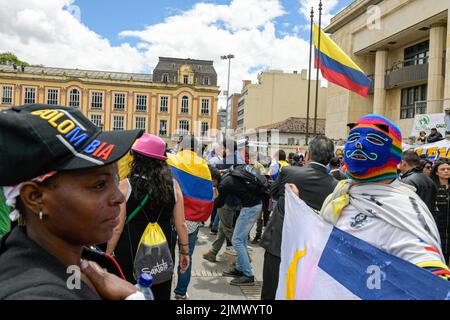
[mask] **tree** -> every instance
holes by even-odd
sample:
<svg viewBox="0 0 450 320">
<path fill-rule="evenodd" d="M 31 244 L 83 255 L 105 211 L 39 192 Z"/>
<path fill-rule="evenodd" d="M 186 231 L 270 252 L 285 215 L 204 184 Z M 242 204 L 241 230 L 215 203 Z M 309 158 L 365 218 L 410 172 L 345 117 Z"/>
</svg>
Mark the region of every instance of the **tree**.
<svg viewBox="0 0 450 320">
<path fill-rule="evenodd" d="M 22 61 L 17 58 L 17 56 L 10 52 L 6 52 L 4 53 L 0 53 L 0 64 L 15 64 L 19 66 L 23 65 L 25 66 L 29 66 L 29 63 Z"/>
</svg>

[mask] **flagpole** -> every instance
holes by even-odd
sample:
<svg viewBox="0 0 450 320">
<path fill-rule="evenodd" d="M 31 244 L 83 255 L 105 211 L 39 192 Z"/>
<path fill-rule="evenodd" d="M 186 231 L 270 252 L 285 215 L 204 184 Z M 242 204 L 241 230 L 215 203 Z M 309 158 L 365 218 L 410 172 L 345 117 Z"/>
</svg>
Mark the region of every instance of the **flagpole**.
<svg viewBox="0 0 450 320">
<path fill-rule="evenodd" d="M 310 101 L 311 81 L 311 71 L 312 73 L 311 66 L 312 54 L 313 34 L 313 25 L 314 11 L 312 6 L 311 9 L 311 13 L 310 18 L 311 16 L 310 29 L 310 41 L 309 62 L 308 83 L 307 104 L 306 127 L 306 131 L 305 144 L 308 145 L 309 135 L 309 121 Z"/>
<path fill-rule="evenodd" d="M 316 82 L 316 86 L 315 105 L 314 126 L 314 132 L 315 136 L 317 134 L 316 130 L 317 124 L 317 111 L 318 107 L 319 89 L 319 79 L 320 59 L 321 38 L 321 25 L 322 5 L 322 1 L 320 0 L 319 5 L 319 12 L 318 41 L 317 67 Z"/>
</svg>

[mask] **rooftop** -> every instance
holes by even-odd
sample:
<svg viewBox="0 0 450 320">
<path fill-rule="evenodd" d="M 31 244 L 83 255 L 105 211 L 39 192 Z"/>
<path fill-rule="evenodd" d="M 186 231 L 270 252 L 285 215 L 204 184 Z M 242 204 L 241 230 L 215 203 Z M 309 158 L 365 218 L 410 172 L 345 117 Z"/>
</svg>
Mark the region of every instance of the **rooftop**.
<svg viewBox="0 0 450 320">
<path fill-rule="evenodd" d="M 274 129 L 279 130 L 280 133 L 306 133 L 306 118 L 290 117 L 283 121 L 271 124 L 258 127 L 256 130 L 270 130 Z M 325 134 L 325 119 L 317 119 L 317 134 Z M 314 119 L 309 119 L 309 133 L 313 133 Z"/>
<path fill-rule="evenodd" d="M 104 79 L 102 80 L 116 80 L 129 81 L 152 82 L 152 74 L 129 73 L 104 71 L 74 69 L 45 67 L 27 66 L 22 70 L 21 66 L 17 66 L 15 70 L 13 65 L 0 65 L 0 72 L 13 73 L 19 73 L 35 75 L 62 76 L 77 78 Z"/>
</svg>

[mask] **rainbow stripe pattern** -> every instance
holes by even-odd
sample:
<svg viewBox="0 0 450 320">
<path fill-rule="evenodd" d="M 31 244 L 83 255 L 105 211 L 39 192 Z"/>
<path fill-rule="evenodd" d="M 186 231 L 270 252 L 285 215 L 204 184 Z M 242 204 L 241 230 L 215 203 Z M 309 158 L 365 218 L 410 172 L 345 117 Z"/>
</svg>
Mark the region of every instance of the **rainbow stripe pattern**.
<svg viewBox="0 0 450 320">
<path fill-rule="evenodd" d="M 179 184 L 183 195 L 185 216 L 186 220 L 203 222 L 207 220 L 211 214 L 214 206 L 214 199 L 212 178 L 206 161 L 198 156 L 192 151 L 184 150 L 175 155 L 168 155 L 168 163 L 175 178 Z"/>
<path fill-rule="evenodd" d="M 400 162 L 402 157 L 402 137 L 400 129 L 391 121 L 384 117 L 374 114 L 370 114 L 359 119 L 355 127 L 349 133 L 356 129 L 364 129 L 364 128 L 381 131 L 375 124 L 380 124 L 388 126 L 390 133 L 382 132 L 392 139 L 392 142 L 389 149 L 388 148 L 389 155 L 386 163 L 372 166 L 363 174 L 352 174 L 350 168 L 347 167 L 345 174 L 350 178 L 356 181 L 364 182 L 375 181 L 379 181 L 389 179 L 397 179 L 397 166 Z"/>
<path fill-rule="evenodd" d="M 333 83 L 356 93 L 366 98 L 371 85 L 371 81 L 365 74 L 361 68 L 357 66 L 339 46 L 321 30 L 320 54 L 318 51 L 318 40 L 319 30 L 318 26 L 314 23 L 314 35 L 315 57 L 315 68 L 319 67 L 324 78 Z"/>
</svg>

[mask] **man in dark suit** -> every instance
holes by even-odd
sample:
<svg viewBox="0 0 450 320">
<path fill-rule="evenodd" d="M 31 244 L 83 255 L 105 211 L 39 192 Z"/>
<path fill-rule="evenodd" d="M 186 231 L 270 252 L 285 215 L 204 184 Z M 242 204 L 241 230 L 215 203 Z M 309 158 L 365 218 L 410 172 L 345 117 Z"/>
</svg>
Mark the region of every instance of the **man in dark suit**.
<svg viewBox="0 0 450 320">
<path fill-rule="evenodd" d="M 261 300 L 274 300 L 278 284 L 281 250 L 282 232 L 285 210 L 284 192 L 286 183 L 295 184 L 300 193 L 300 198 L 313 209 L 320 210 L 325 199 L 334 189 L 338 182 L 332 176 L 327 173 L 326 167 L 334 153 L 334 144 L 330 139 L 324 136 L 318 136 L 310 142 L 306 156 L 305 161 L 307 165 L 303 167 L 285 167 L 271 188 L 271 195 L 279 198 L 279 199 L 260 242 L 260 246 L 266 249 L 264 258 L 263 277 L 263 282 Z"/>
<path fill-rule="evenodd" d="M 341 170 L 341 163 L 339 158 L 338 157 L 334 157 L 330 160 L 329 164 L 330 170 L 329 174 L 333 176 L 338 181 L 347 179 L 347 178 L 343 172 Z"/>
</svg>

